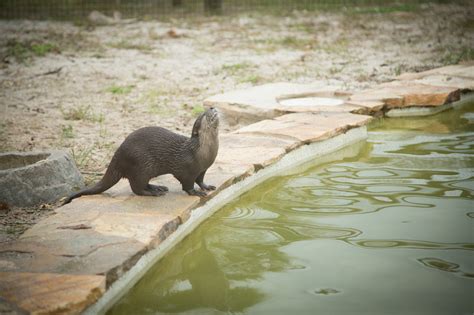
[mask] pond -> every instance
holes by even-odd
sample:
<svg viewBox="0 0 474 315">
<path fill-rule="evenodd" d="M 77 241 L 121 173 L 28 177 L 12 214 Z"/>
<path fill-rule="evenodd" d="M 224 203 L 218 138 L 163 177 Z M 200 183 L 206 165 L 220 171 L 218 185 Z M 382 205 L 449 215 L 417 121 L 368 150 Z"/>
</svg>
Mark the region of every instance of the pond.
<svg viewBox="0 0 474 315">
<path fill-rule="evenodd" d="M 430 117 L 380 120 L 369 127 L 369 140 L 356 146 L 357 154 L 340 152 L 340 160 L 308 168 L 296 174 L 272 178 L 228 205 L 204 223 L 156 264 L 107 314 L 155 314 L 164 313 L 219 314 L 238 312 L 253 314 L 314 314 L 367 313 L 465 314 L 473 312 L 474 280 L 474 202 L 474 103 Z"/>
</svg>

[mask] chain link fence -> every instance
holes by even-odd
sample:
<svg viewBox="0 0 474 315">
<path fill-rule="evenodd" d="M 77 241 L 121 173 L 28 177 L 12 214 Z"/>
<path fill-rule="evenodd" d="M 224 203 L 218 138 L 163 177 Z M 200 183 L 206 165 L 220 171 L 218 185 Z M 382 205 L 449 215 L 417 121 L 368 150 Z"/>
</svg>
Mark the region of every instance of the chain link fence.
<svg viewBox="0 0 474 315">
<path fill-rule="evenodd" d="M 150 18 L 171 15 L 202 14 L 230 14 L 255 11 L 272 12 L 282 12 L 296 10 L 351 10 L 355 8 L 363 10 L 368 8 L 384 10 L 409 8 L 425 2 L 442 2 L 449 3 L 454 2 L 440 0 L 434 1 L 412 0 L 400 0 L 396 1 L 386 0 L 0 0 L 0 19 L 48 19 L 71 20 L 84 18 L 93 11 L 98 11 L 104 14 L 111 15 L 115 12 L 120 12 L 123 17 L 144 18 Z"/>
</svg>

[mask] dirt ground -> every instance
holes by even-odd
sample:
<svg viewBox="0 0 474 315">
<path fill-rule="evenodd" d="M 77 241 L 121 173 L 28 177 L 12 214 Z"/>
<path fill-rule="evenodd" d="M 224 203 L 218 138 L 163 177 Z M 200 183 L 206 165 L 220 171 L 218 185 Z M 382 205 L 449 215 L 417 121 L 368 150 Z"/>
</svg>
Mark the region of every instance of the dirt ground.
<svg viewBox="0 0 474 315">
<path fill-rule="evenodd" d="M 360 90 L 380 82 L 389 81 L 402 72 L 414 72 L 474 59 L 474 5 L 448 4 L 425 4 L 414 10 L 381 13 L 331 12 L 294 12 L 286 16 L 257 13 L 215 17 L 183 17 L 175 19 L 140 21 L 125 21 L 112 25 L 99 26 L 50 21 L 0 21 L 0 152 L 38 150 L 56 148 L 69 150 L 88 182 L 95 180 L 105 169 L 114 151 L 128 133 L 143 126 L 158 125 L 183 134 L 189 134 L 195 117 L 201 112 L 203 99 L 218 93 L 265 83 L 286 81 L 304 83 L 323 81 L 346 90 Z M 43 206 L 43 209 L 0 210 L 0 241 L 13 239 L 38 219 L 54 210 L 54 206 Z M 224 124 L 220 132 L 227 132 L 238 127 Z"/>
</svg>

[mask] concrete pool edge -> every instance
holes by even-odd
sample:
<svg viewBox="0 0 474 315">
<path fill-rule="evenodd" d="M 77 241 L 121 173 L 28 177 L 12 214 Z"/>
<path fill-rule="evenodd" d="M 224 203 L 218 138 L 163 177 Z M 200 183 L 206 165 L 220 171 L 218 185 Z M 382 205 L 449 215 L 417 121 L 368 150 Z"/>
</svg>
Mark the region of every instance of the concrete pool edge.
<svg viewBox="0 0 474 315">
<path fill-rule="evenodd" d="M 459 100 L 454 102 L 435 107 L 421 107 L 419 106 L 415 107 L 399 108 L 395 108 L 391 109 L 385 113 L 385 116 L 389 118 L 415 117 L 431 116 L 460 106 L 464 106 L 465 104 L 474 100 L 474 92 L 468 92 L 463 94 L 462 93 Z"/>
<path fill-rule="evenodd" d="M 109 287 L 99 300 L 84 311 L 84 314 L 103 314 L 109 309 L 131 288 L 135 285 L 150 268 L 162 258 L 180 242 L 203 222 L 227 203 L 268 179 L 275 176 L 280 176 L 291 170 L 299 167 L 307 163 L 316 158 L 328 155 L 349 146 L 367 140 L 367 127 L 363 126 L 348 130 L 347 132 L 326 140 L 305 145 L 286 154 L 282 159 L 235 184 L 224 189 L 205 204 L 193 210 L 191 217 L 158 246 L 141 257 L 134 266 L 130 269 Z M 311 165 L 318 165 L 319 163 L 313 163 Z M 325 161 L 317 161 L 323 163 Z"/>
</svg>

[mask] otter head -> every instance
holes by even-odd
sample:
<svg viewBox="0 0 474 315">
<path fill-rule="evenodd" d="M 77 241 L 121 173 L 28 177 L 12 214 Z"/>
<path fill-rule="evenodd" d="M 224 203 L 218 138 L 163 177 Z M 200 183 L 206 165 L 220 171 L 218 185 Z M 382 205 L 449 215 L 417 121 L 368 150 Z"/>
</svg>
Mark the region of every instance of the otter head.
<svg viewBox="0 0 474 315">
<path fill-rule="evenodd" d="M 192 137 L 199 137 L 197 138 L 205 137 L 205 138 L 217 136 L 219 123 L 219 119 L 217 110 L 215 108 L 211 107 L 201 114 L 196 120 L 193 127 L 192 133 Z"/>
</svg>

